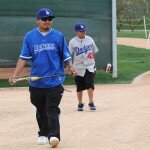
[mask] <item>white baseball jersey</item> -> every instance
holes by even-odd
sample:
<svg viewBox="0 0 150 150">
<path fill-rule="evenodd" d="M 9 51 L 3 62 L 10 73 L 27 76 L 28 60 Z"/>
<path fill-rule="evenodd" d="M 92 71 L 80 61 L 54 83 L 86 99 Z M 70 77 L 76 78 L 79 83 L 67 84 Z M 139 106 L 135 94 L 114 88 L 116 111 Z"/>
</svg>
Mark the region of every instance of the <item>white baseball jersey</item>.
<svg viewBox="0 0 150 150">
<path fill-rule="evenodd" d="M 87 69 L 91 72 L 94 72 L 95 63 L 95 59 L 94 58 L 96 52 L 97 54 L 98 50 L 98 49 L 93 39 L 89 36 L 85 35 L 85 38 L 83 39 L 78 38 L 77 36 L 73 38 L 69 41 L 69 46 L 70 52 L 73 57 L 73 65 L 76 69 L 77 71 L 77 75 L 82 76 L 82 78 L 85 74 L 86 69 Z"/>
</svg>

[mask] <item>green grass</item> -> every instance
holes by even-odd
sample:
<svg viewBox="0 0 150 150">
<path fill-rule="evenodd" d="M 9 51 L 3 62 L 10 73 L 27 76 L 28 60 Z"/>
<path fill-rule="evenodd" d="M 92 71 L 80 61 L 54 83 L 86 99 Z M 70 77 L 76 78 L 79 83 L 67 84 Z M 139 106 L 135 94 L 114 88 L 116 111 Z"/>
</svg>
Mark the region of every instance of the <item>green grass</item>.
<svg viewBox="0 0 150 150">
<path fill-rule="evenodd" d="M 18 83 L 17 85 L 13 86 L 9 85 L 8 80 L 9 79 L 0 79 L 0 88 L 7 87 L 24 87 L 28 86 L 28 83 L 24 82 L 25 83 L 21 82 L 23 83 Z"/>
<path fill-rule="evenodd" d="M 122 37 L 135 38 L 145 38 L 145 32 L 143 31 L 136 31 L 138 30 L 134 31 L 123 30 L 119 32 L 117 32 L 117 37 Z"/>
<path fill-rule="evenodd" d="M 142 73 L 150 70 L 150 52 L 149 50 L 141 49 L 132 47 L 124 46 L 120 46 L 119 44 L 118 49 L 118 77 L 117 81 L 123 82 L 125 83 L 129 83 L 137 76 Z"/>
<path fill-rule="evenodd" d="M 134 78 L 139 75 L 145 72 L 150 70 L 150 51 L 148 50 L 136 48 L 125 46 L 118 45 L 118 60 L 117 64 L 118 68 L 118 77 L 116 78 L 112 78 L 112 74 L 110 73 L 106 73 L 105 71 L 101 70 L 97 71 L 97 74 L 95 79 L 95 83 L 98 84 L 112 84 L 127 83 L 131 83 Z M 65 85 L 69 85 L 74 84 L 73 76 L 69 75 L 66 77 Z M 6 79 L 0 79 L 0 87 L 12 87 L 8 84 L 8 80 Z M 26 83 L 21 83 L 15 86 L 16 87 L 21 87 L 28 86 L 28 84 Z"/>
</svg>

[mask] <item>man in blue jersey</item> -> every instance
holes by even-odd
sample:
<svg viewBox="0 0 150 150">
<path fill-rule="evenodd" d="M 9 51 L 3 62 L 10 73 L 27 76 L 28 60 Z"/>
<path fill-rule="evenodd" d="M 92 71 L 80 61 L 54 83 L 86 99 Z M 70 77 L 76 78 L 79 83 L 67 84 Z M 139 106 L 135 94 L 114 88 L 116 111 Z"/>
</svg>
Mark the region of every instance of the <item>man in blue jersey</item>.
<svg viewBox="0 0 150 150">
<path fill-rule="evenodd" d="M 11 85 L 13 79 L 17 78 L 23 69 L 27 61 L 31 62 L 30 63 L 30 76 L 37 76 L 42 77 L 47 76 L 51 76 L 59 74 L 64 74 L 64 63 L 68 67 L 71 73 L 75 73 L 75 69 L 72 65 L 72 62 L 69 50 L 65 39 L 62 33 L 52 28 L 51 29 L 52 23 L 52 19 L 56 17 L 54 17 L 51 10 L 46 8 L 41 8 L 37 13 L 37 25 L 38 27 L 30 31 L 25 35 L 22 47 L 22 51 L 17 63 L 16 68 L 12 76 L 9 81 Z M 45 144 L 49 140 L 51 147 L 55 147 L 59 144 L 60 138 L 60 129 L 59 118 L 60 110 L 59 106 L 63 93 L 64 89 L 62 85 L 64 81 L 65 76 L 58 76 L 58 77 L 42 79 L 36 82 L 30 82 L 29 87 L 31 102 L 36 108 L 36 117 L 39 128 L 39 132 L 38 143 L 41 144 Z"/>
</svg>

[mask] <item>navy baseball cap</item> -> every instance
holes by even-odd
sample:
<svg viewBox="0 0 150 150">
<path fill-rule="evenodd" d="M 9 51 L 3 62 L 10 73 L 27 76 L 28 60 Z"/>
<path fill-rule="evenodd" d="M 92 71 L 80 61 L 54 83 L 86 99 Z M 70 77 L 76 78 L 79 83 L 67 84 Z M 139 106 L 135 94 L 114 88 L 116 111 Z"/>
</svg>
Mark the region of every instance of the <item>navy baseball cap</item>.
<svg viewBox="0 0 150 150">
<path fill-rule="evenodd" d="M 75 30 L 78 31 L 85 31 L 86 29 L 85 25 L 81 23 L 77 23 L 75 26 Z"/>
<path fill-rule="evenodd" d="M 37 13 L 37 17 L 36 15 L 37 19 L 40 19 L 45 17 L 48 17 L 55 18 L 53 15 L 52 11 L 50 9 L 46 8 L 44 8 L 40 9 Z"/>
</svg>

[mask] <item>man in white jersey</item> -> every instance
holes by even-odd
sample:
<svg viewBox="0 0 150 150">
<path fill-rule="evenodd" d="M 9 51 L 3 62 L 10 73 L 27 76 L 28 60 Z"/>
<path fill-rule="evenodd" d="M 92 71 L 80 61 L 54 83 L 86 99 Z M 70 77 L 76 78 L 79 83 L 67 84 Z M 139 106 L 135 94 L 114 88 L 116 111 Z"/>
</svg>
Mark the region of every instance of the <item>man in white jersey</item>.
<svg viewBox="0 0 150 150">
<path fill-rule="evenodd" d="M 60 74 L 64 74 L 64 65 L 65 63 L 73 74 L 75 71 L 73 67 L 70 53 L 65 38 L 62 33 L 55 29 L 51 28 L 52 24 L 52 19 L 56 17 L 54 17 L 51 10 L 47 8 L 41 8 L 37 13 L 36 20 L 37 18 L 37 25 L 38 27 L 30 31 L 25 35 L 20 56 L 15 70 L 12 76 L 9 81 L 11 85 L 13 79 L 19 76 L 25 65 L 28 60 L 30 63 L 30 76 L 40 76 L 38 77 L 51 76 Z M 49 141 L 51 147 L 55 147 L 59 144 L 60 138 L 60 127 L 59 120 L 60 110 L 59 105 L 64 91 L 63 84 L 65 77 L 63 76 L 58 76 L 58 77 L 42 79 L 36 82 L 30 82 L 29 87 L 31 103 L 36 107 L 36 117 L 39 128 L 38 136 L 38 144 L 45 144 Z"/>
<path fill-rule="evenodd" d="M 87 89 L 87 91 L 89 99 L 89 103 L 88 105 L 90 110 L 96 110 L 93 99 L 94 83 L 94 74 L 96 70 L 95 65 L 95 53 L 99 52 L 98 51 L 98 49 L 94 41 L 91 37 L 86 35 L 86 29 L 85 25 L 81 23 L 77 23 L 75 26 L 76 37 L 72 38 L 69 42 L 69 47 L 71 54 L 73 57 L 73 65 L 76 70 L 77 74 L 77 76 L 75 76 L 75 81 L 77 89 L 77 96 L 79 104 L 78 105 L 78 111 L 83 111 L 83 109 L 84 105 L 82 100 L 83 90 Z"/>
</svg>

